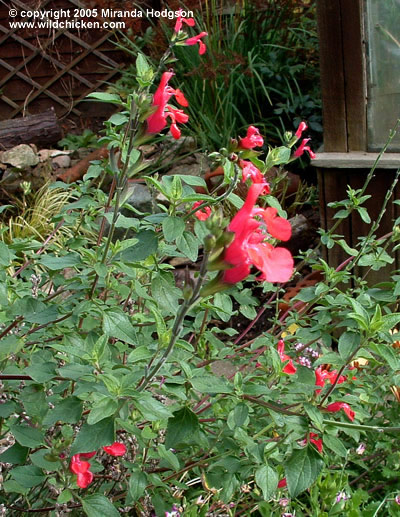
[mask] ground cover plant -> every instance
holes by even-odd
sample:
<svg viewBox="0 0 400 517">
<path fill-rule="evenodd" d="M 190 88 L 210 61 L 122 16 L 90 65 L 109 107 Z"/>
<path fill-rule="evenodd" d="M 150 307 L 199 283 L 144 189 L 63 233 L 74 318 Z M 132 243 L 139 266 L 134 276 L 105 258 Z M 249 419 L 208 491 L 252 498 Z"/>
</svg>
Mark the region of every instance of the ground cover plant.
<svg viewBox="0 0 400 517">
<path fill-rule="evenodd" d="M 371 226 L 370 234 L 352 249 L 336 231 L 338 224 L 329 231 L 320 231 L 321 246 L 342 246 L 349 258 L 335 270 L 320 258 L 319 250 L 305 250 L 296 265 L 284 243 L 290 239 L 292 229 L 266 180 L 266 173 L 308 154 L 313 157 L 305 121 L 283 135 L 283 144 L 263 153 L 264 137 L 253 124 L 240 134 L 232 134 L 210 159 L 224 170 L 224 184 L 211 192 L 200 176 L 147 176 L 141 148 L 167 129 L 178 140 L 188 119 L 186 92 L 174 87 L 174 73 L 169 67 L 175 46 L 196 48 L 202 57 L 213 34 L 197 33 L 194 20 L 179 17 L 168 47 L 156 71 L 141 53 L 136 60 L 137 89 L 124 99 L 112 92 L 91 95 L 122 108 L 105 123 L 109 160 L 93 164 L 83 181 L 67 188 L 70 198 L 53 219 L 53 228 L 44 242 L 22 235 L 0 242 L 0 361 L 2 390 L 0 408 L 3 489 L 0 495 L 3 515 L 111 515 L 170 516 L 259 515 L 264 516 L 399 515 L 397 421 L 400 387 L 396 327 L 400 322 L 397 300 L 400 289 L 400 275 L 394 271 L 391 280 L 372 287 L 367 284 L 368 272 L 392 264 L 391 246 L 397 246 L 399 220 L 389 235 L 379 235 L 379 227 L 399 176 L 393 183 L 377 221 L 371 221 L 365 208 L 365 191 L 374 169 L 361 190 L 348 189 L 348 199 L 335 204 L 337 223 L 356 212 Z M 155 213 L 142 213 L 125 202 L 126 182 L 141 176 L 154 191 L 157 202 Z M 287 283 L 305 267 L 320 272 L 320 282 L 301 290 L 286 310 L 279 305 Z M 225 325 L 235 310 L 249 321 L 241 330 Z M 108 194 L 95 187 L 94 181 L 107 173 L 113 179 Z M 264 321 L 263 331 L 249 337 L 256 323 Z M 176 274 L 180 263 L 184 263 L 183 279 Z"/>
</svg>

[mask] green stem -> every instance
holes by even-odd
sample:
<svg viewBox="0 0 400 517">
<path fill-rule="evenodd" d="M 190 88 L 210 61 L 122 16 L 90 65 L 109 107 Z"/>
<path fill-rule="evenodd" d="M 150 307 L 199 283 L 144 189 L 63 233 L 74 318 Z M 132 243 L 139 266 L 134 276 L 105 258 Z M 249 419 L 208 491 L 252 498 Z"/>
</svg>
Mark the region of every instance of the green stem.
<svg viewBox="0 0 400 517">
<path fill-rule="evenodd" d="M 358 424 L 354 424 L 346 422 L 338 421 L 333 421 L 325 419 L 323 421 L 324 424 L 329 425 L 357 430 L 366 431 L 372 431 L 380 433 L 391 432 L 400 432 L 400 427 L 384 426 L 373 426 Z"/>
</svg>

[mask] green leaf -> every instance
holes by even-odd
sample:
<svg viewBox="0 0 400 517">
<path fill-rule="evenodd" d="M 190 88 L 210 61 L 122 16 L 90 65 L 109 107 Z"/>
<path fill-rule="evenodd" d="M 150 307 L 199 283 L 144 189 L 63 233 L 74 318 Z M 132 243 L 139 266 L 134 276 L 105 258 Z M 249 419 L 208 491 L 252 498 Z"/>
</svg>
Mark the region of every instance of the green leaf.
<svg viewBox="0 0 400 517">
<path fill-rule="evenodd" d="M 122 341 L 133 345 L 137 344 L 136 330 L 131 323 L 127 314 L 122 311 L 122 309 L 114 308 L 104 312 L 103 317 L 103 330 L 108 336 L 116 338 Z"/>
<path fill-rule="evenodd" d="M 152 280 L 151 286 L 153 298 L 157 301 L 160 308 L 169 314 L 176 314 L 178 310 L 179 306 L 178 300 L 182 295 L 181 291 L 175 285 L 175 281 L 172 273 L 164 273 L 166 272 L 157 274 Z"/>
<path fill-rule="evenodd" d="M 13 401 L 6 401 L 2 404 L 0 404 L 0 417 L 3 418 L 8 418 L 11 414 L 15 412 L 17 408 L 17 404 Z"/>
<path fill-rule="evenodd" d="M 143 345 L 138 347 L 134 350 L 128 355 L 128 363 L 142 362 L 148 360 L 153 354 L 146 345 Z"/>
<path fill-rule="evenodd" d="M 128 263 L 133 262 L 137 262 L 144 261 L 148 257 L 156 253 L 158 248 L 158 240 L 157 236 L 154 231 L 148 230 L 138 232 L 135 236 L 138 242 L 133 246 L 128 249 L 123 251 L 118 255 L 118 259 Z"/>
<path fill-rule="evenodd" d="M 138 52 L 136 62 L 136 68 L 137 74 L 141 77 L 145 76 L 148 71 L 149 71 L 150 67 L 146 58 L 142 53 Z"/>
<path fill-rule="evenodd" d="M 98 402 L 94 404 L 88 416 L 87 421 L 88 424 L 91 425 L 95 424 L 103 419 L 111 416 L 115 413 L 118 408 L 118 401 L 112 398 L 106 396 Z"/>
<path fill-rule="evenodd" d="M 0 362 L 7 358 L 10 354 L 14 354 L 18 353 L 24 344 L 24 340 L 20 339 L 14 335 L 4 336 L 0 341 Z"/>
<path fill-rule="evenodd" d="M 311 421 L 319 430 L 323 430 L 323 416 L 321 412 L 313 405 L 309 403 L 305 403 L 304 408 Z"/>
<path fill-rule="evenodd" d="M 180 464 L 177 456 L 171 451 L 166 449 L 165 445 L 164 444 L 160 444 L 157 448 L 158 453 L 160 457 L 161 458 L 165 460 L 173 469 L 173 470 L 178 471 L 180 468 Z"/>
<path fill-rule="evenodd" d="M 357 333 L 346 331 L 340 336 L 338 345 L 338 349 L 340 357 L 345 361 L 353 354 L 360 344 L 360 337 L 359 333 Z"/>
<path fill-rule="evenodd" d="M 196 237 L 190 232 L 184 231 L 182 235 L 178 237 L 176 243 L 179 250 L 189 259 L 194 262 L 197 260 L 198 254 L 199 243 Z"/>
<path fill-rule="evenodd" d="M 317 478 L 323 466 L 323 461 L 318 452 L 312 446 L 308 446 L 301 449 L 295 449 L 284 465 L 289 493 L 292 498 L 296 497 L 302 492 L 311 486 L 312 484 Z"/>
<path fill-rule="evenodd" d="M 104 102 L 116 104 L 121 104 L 121 100 L 119 96 L 120 95 L 103 92 L 92 92 L 87 95 L 88 98 L 92 98 Z"/>
<path fill-rule="evenodd" d="M 71 447 L 71 455 L 79 453 L 91 452 L 99 449 L 104 446 L 111 445 L 114 441 L 114 422 L 112 418 L 108 418 L 102 420 L 94 425 L 84 424 L 83 425 Z"/>
<path fill-rule="evenodd" d="M 132 502 L 136 502 L 144 493 L 146 487 L 148 483 L 146 474 L 138 469 L 136 469 L 131 472 L 131 475 L 129 481 L 129 494 L 132 500 Z"/>
<path fill-rule="evenodd" d="M 20 464 L 24 464 L 29 453 L 29 448 L 21 446 L 17 441 L 15 444 L 4 451 L 0 456 L 0 462 L 3 463 Z"/>
<path fill-rule="evenodd" d="M 10 264 L 11 260 L 11 256 L 10 251 L 6 244 L 4 242 L 0 242 L 0 266 L 6 266 L 6 267 Z M 14 254 L 11 255 L 15 256 Z"/>
<path fill-rule="evenodd" d="M 88 517 L 120 517 L 120 514 L 113 504 L 103 495 L 97 493 L 88 496 L 81 500 L 83 509 Z"/>
<path fill-rule="evenodd" d="M 10 472 L 11 475 L 18 484 L 25 488 L 29 488 L 34 487 L 38 485 L 44 481 L 46 477 L 41 469 L 37 467 L 32 465 L 26 466 L 21 466 L 13 468 Z"/>
<path fill-rule="evenodd" d="M 276 472 L 272 468 L 267 465 L 265 465 L 256 470 L 255 475 L 255 480 L 257 485 L 262 491 L 264 500 L 269 500 L 273 496 L 277 489 L 278 481 L 278 477 Z"/>
<path fill-rule="evenodd" d="M 108 120 L 108 122 L 114 125 L 120 125 L 124 124 L 129 121 L 128 116 L 127 116 L 120 113 L 114 113 Z"/>
<path fill-rule="evenodd" d="M 370 347 L 372 351 L 376 353 L 384 359 L 392 370 L 396 370 L 400 369 L 399 359 L 393 348 L 389 346 L 383 344 L 379 344 L 371 343 Z"/>
<path fill-rule="evenodd" d="M 53 271 L 61 270 L 67 268 L 73 267 L 81 263 L 80 256 L 76 253 L 71 253 L 58 257 L 53 255 L 47 254 L 49 255 L 43 255 L 39 260 L 40 264 L 44 266 Z"/>
<path fill-rule="evenodd" d="M 176 239 L 181 236 L 184 231 L 185 227 L 185 223 L 183 219 L 178 217 L 171 216 L 164 219 L 162 225 L 165 239 L 168 241 L 172 241 Z"/>
<path fill-rule="evenodd" d="M 174 448 L 185 443 L 191 443 L 192 440 L 199 427 L 198 417 L 186 406 L 173 413 L 173 417 L 168 420 L 165 445 L 167 449 Z"/>
<path fill-rule="evenodd" d="M 341 457 L 346 457 L 347 455 L 347 451 L 343 444 L 341 440 L 335 436 L 328 434 L 324 434 L 323 439 L 323 444 L 330 449 L 336 454 Z"/>
<path fill-rule="evenodd" d="M 76 397 L 71 396 L 61 400 L 56 405 L 54 409 L 49 410 L 45 417 L 43 421 L 43 425 L 52 426 L 58 421 L 65 423 L 77 423 L 81 417 L 83 409 L 83 402 Z"/>
<path fill-rule="evenodd" d="M 187 184 L 193 186 L 201 186 L 205 188 L 208 188 L 204 179 L 198 176 L 186 175 L 179 175 L 180 178 Z"/>
<path fill-rule="evenodd" d="M 400 313 L 396 313 L 392 314 L 389 314 L 382 316 L 383 325 L 380 329 L 381 331 L 386 332 L 393 329 L 400 321 Z"/>
<path fill-rule="evenodd" d="M 190 381 L 192 385 L 195 390 L 201 393 L 212 393 L 210 394 L 219 393 L 231 393 L 233 390 L 232 386 L 224 379 L 220 377 L 216 377 L 212 375 L 205 374 L 200 376 L 193 377 Z"/>
<path fill-rule="evenodd" d="M 93 367 L 88 365 L 83 365 L 75 363 L 61 367 L 57 370 L 60 376 L 67 378 L 67 379 L 78 380 L 87 375 L 91 375 L 93 371 Z"/>
<path fill-rule="evenodd" d="M 15 424 L 10 426 L 10 430 L 13 435 L 18 443 L 23 446 L 33 448 L 38 446 L 44 444 L 44 436 L 42 432 L 37 428 L 26 425 L 21 425 Z"/>
<path fill-rule="evenodd" d="M 42 469 L 49 471 L 54 471 L 58 470 L 61 466 L 61 462 L 55 458 L 55 461 L 51 461 L 45 457 L 50 456 L 51 458 L 51 453 L 49 449 L 41 449 L 30 455 L 31 460 L 34 465 Z"/>
<path fill-rule="evenodd" d="M 33 380 L 39 383 L 44 383 L 56 376 L 56 363 L 52 362 L 45 362 L 41 363 L 32 364 L 25 369 L 25 373 L 30 376 L 31 376 Z"/>
<path fill-rule="evenodd" d="M 155 399 L 149 394 L 142 394 L 140 397 L 140 401 L 135 399 L 134 404 L 136 408 L 140 411 L 144 418 L 150 421 L 155 421 L 169 418 L 173 416 L 173 415 L 169 408 Z"/>
</svg>

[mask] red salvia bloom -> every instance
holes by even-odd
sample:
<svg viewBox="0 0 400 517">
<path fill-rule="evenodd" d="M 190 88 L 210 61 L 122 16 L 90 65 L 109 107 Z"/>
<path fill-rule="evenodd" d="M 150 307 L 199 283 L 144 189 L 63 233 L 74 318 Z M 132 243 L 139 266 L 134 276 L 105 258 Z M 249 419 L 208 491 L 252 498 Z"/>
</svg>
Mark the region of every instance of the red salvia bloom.
<svg viewBox="0 0 400 517">
<path fill-rule="evenodd" d="M 242 169 L 242 180 L 243 182 L 250 178 L 253 183 L 264 183 L 264 189 L 262 193 L 265 195 L 270 193 L 270 189 L 268 184 L 264 176 L 261 172 L 252 162 L 244 160 L 239 160 L 239 165 Z"/>
<path fill-rule="evenodd" d="M 71 459 L 70 465 L 70 469 L 73 473 L 77 475 L 77 485 L 81 488 L 86 488 L 93 480 L 93 473 L 89 470 L 91 466 L 89 462 L 80 460 L 80 454 L 75 454 Z M 91 453 L 83 453 L 86 454 L 93 454 Z"/>
<path fill-rule="evenodd" d="M 295 135 L 299 140 L 301 137 L 303 132 L 309 127 L 307 125 L 303 120 L 299 125 L 297 130 L 295 134 Z"/>
<path fill-rule="evenodd" d="M 337 412 L 341 410 L 342 409 L 351 421 L 353 421 L 355 417 L 355 412 L 351 409 L 350 405 L 344 402 L 336 402 L 329 404 L 325 409 L 330 412 Z"/>
<path fill-rule="evenodd" d="M 284 362 L 289 361 L 285 366 L 283 369 L 283 372 L 288 374 L 291 375 L 296 373 L 297 369 L 294 365 L 292 359 L 286 353 L 285 355 L 284 349 L 285 347 L 284 342 L 281 338 L 278 343 L 277 348 L 281 361 Z"/>
<path fill-rule="evenodd" d="M 253 126 L 249 126 L 246 137 L 242 139 L 239 140 L 239 146 L 243 149 L 252 149 L 255 147 L 260 147 L 262 146 L 264 142 L 263 138 L 260 134 L 258 128 L 257 128 Z"/>
<path fill-rule="evenodd" d="M 164 72 L 161 77 L 160 84 L 153 97 L 152 106 L 157 106 L 157 110 L 147 118 L 147 132 L 151 134 L 159 133 L 161 131 L 166 127 L 167 123 L 166 117 L 169 116 L 172 120 L 171 132 L 176 139 L 180 137 L 180 130 L 176 127 L 176 122 L 187 122 L 189 117 L 181 110 L 167 105 L 171 97 L 174 96 L 179 104 L 184 107 L 188 107 L 188 103 L 181 90 L 171 88 L 168 84 L 168 82 L 175 73 L 171 72 Z"/>
<path fill-rule="evenodd" d="M 227 230 L 234 233 L 234 240 L 226 249 L 224 255 L 224 261 L 234 267 L 224 272 L 222 280 L 226 283 L 231 284 L 239 282 L 248 276 L 252 265 L 256 266 L 262 273 L 259 279 L 271 282 L 286 282 L 291 277 L 293 270 L 293 259 L 289 251 L 284 248 L 274 248 L 269 242 L 264 242 L 267 234 L 262 227 L 262 223 L 253 216 L 260 216 L 267 220 L 267 228 L 269 232 L 267 219 L 271 219 L 271 213 L 266 212 L 259 208 L 254 209 L 257 198 L 265 188 L 266 183 L 253 183 L 250 187 L 244 204 L 234 217 Z M 281 236 L 279 229 L 275 234 L 276 238 L 287 237 L 287 233 L 283 232 Z M 278 225 L 273 226 L 275 231 Z"/>
<path fill-rule="evenodd" d="M 202 40 L 200 39 L 206 36 L 208 36 L 208 32 L 201 32 L 199 35 L 189 38 L 185 40 L 185 44 L 190 46 L 191 45 L 199 44 L 199 55 L 203 55 L 206 51 L 206 46 Z"/>
<path fill-rule="evenodd" d="M 194 214 L 196 218 L 202 221 L 206 220 L 211 214 L 211 208 L 208 206 L 206 206 L 201 209 L 195 212 Z M 193 210 L 195 209 L 203 203 L 202 201 L 198 201 L 193 204 L 192 209 Z"/>
<path fill-rule="evenodd" d="M 278 488 L 282 488 L 287 486 L 287 482 L 286 477 L 282 479 L 278 482 Z"/>
<path fill-rule="evenodd" d="M 90 459 L 95 456 L 96 452 L 97 451 L 92 451 L 94 452 L 85 453 L 81 453 L 79 454 L 80 458 Z"/>
<path fill-rule="evenodd" d="M 115 457 L 122 456 L 126 453 L 127 450 L 125 445 L 123 443 L 119 442 L 114 442 L 112 445 L 103 447 L 103 450 L 108 454 Z"/>
<path fill-rule="evenodd" d="M 326 380 L 329 380 L 331 384 L 334 384 L 338 375 L 338 373 L 336 370 L 330 371 L 323 369 L 321 364 L 315 371 L 316 382 L 316 386 L 324 387 Z M 346 376 L 341 375 L 338 380 L 336 384 L 341 384 L 347 380 Z M 316 392 L 318 395 L 321 391 L 321 389 L 317 389 Z"/>
<path fill-rule="evenodd" d="M 309 441 L 314 444 L 319 452 L 322 453 L 323 447 L 323 440 L 320 438 L 317 437 L 319 436 L 315 433 L 310 433 L 309 436 Z"/>
<path fill-rule="evenodd" d="M 303 139 L 300 145 L 294 153 L 294 156 L 299 157 L 303 155 L 304 151 L 307 151 L 311 159 L 315 159 L 316 155 L 315 154 L 307 144 L 307 142 L 311 140 L 310 138 L 305 138 L 307 139 Z"/>
<path fill-rule="evenodd" d="M 182 11 L 182 9 L 179 10 L 179 15 L 178 15 L 174 30 L 177 33 L 181 30 L 183 22 L 189 26 L 192 27 L 195 25 L 195 21 L 194 19 L 190 17 L 188 18 L 184 17 L 181 15 Z"/>
</svg>

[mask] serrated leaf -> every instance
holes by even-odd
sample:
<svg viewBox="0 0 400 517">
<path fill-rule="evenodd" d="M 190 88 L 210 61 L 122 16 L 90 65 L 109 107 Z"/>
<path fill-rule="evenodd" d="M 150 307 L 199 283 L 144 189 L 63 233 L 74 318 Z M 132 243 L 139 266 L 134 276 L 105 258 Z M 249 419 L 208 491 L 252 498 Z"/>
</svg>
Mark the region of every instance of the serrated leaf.
<svg viewBox="0 0 400 517">
<path fill-rule="evenodd" d="M 20 466 L 13 468 L 10 472 L 10 474 L 16 482 L 20 485 L 25 488 L 31 488 L 36 486 L 43 482 L 46 478 L 41 469 L 37 467 L 32 465 L 26 466 Z"/>
<path fill-rule="evenodd" d="M 183 219 L 178 217 L 173 216 L 169 216 L 163 220 L 162 225 L 165 239 L 170 242 L 176 239 L 182 235 L 184 231 L 185 227 L 185 223 Z"/>
<path fill-rule="evenodd" d="M 77 423 L 81 417 L 83 409 L 83 402 L 76 397 L 71 396 L 61 400 L 56 405 L 53 409 L 49 410 L 45 417 L 44 416 L 43 425 L 52 426 L 58 421 L 65 423 Z"/>
<path fill-rule="evenodd" d="M 127 262 L 139 262 L 144 260 L 151 255 L 156 253 L 158 248 L 158 240 L 157 236 L 154 231 L 149 230 L 145 230 L 136 234 L 135 237 L 137 239 L 137 243 L 133 246 L 128 249 L 123 251 L 117 255 L 117 259 Z"/>
<path fill-rule="evenodd" d="M 323 466 L 323 461 L 318 452 L 312 446 L 308 446 L 301 449 L 295 449 L 284 465 L 285 472 L 289 493 L 292 498 L 296 497 L 302 492 L 311 486 L 312 484 L 317 478 Z"/>
<path fill-rule="evenodd" d="M 332 435 L 326 434 L 324 434 L 323 439 L 323 444 L 330 449 L 339 456 L 342 457 L 346 457 L 347 455 L 347 451 L 342 442 L 340 439 Z"/>
<path fill-rule="evenodd" d="M 132 472 L 129 481 L 129 494 L 133 502 L 135 502 L 144 494 L 146 487 L 148 483 L 146 474 L 138 469 L 133 471 Z"/>
<path fill-rule="evenodd" d="M 312 422 L 319 430 L 323 430 L 323 416 L 321 412 L 313 405 L 309 403 L 305 403 L 304 408 L 307 414 Z"/>
<path fill-rule="evenodd" d="M 178 310 L 179 304 L 178 300 L 182 295 L 181 291 L 175 285 L 174 276 L 170 273 L 161 273 L 153 277 L 151 285 L 152 293 L 153 297 L 157 302 L 161 309 L 170 314 L 176 314 Z"/>
<path fill-rule="evenodd" d="M 155 421 L 169 418 L 173 416 L 171 410 L 160 402 L 155 399 L 149 394 L 144 394 L 140 396 L 140 400 L 134 400 L 135 407 L 140 411 L 144 418 L 150 421 Z"/>
<path fill-rule="evenodd" d="M 76 253 L 70 253 L 59 257 L 52 255 L 45 255 L 40 258 L 39 262 L 43 265 L 49 269 L 53 271 L 61 270 L 67 268 L 73 267 L 81 262 L 80 256 Z"/>
<path fill-rule="evenodd" d="M 112 398 L 108 397 L 104 397 L 104 398 L 94 404 L 88 416 L 87 421 L 88 424 L 91 425 L 95 424 L 103 419 L 111 416 L 115 413 L 118 408 L 118 401 Z"/>
<path fill-rule="evenodd" d="M 195 390 L 201 393 L 230 393 L 234 390 L 231 385 L 229 385 L 227 381 L 220 377 L 216 377 L 212 375 L 204 375 L 193 377 L 190 381 L 192 385 Z"/>
<path fill-rule="evenodd" d="M 267 501 L 274 495 L 277 489 L 278 481 L 278 477 L 276 472 L 272 468 L 267 465 L 265 465 L 256 470 L 255 475 L 255 480 L 257 485 L 262 491 L 264 500 Z"/>
<path fill-rule="evenodd" d="M 346 331 L 340 336 L 338 346 L 339 355 L 344 361 L 350 357 L 360 345 L 360 336 L 358 333 L 350 332 Z"/>
<path fill-rule="evenodd" d="M 173 448 L 188 441 L 189 439 L 189 443 L 199 428 L 198 417 L 186 406 L 173 413 L 173 417 L 168 420 L 165 445 L 168 449 Z"/>
<path fill-rule="evenodd" d="M 103 314 L 103 330 L 108 336 L 113 337 L 127 343 L 133 345 L 137 344 L 136 331 L 131 323 L 127 314 L 120 309 L 115 308 L 105 311 Z"/>
<path fill-rule="evenodd" d="M 178 471 L 180 468 L 180 464 L 177 456 L 171 451 L 166 449 L 165 445 L 164 444 L 160 444 L 157 448 L 158 453 L 160 457 L 161 458 L 165 460 L 173 469 L 173 470 Z"/>
<path fill-rule="evenodd" d="M 24 464 L 29 453 L 29 448 L 21 446 L 17 441 L 15 444 L 4 451 L 0 456 L 0 462 L 4 464 L 4 463 L 19 464 Z"/>
<path fill-rule="evenodd" d="M 21 425 L 15 424 L 10 426 L 10 430 L 13 435 L 18 443 L 23 446 L 32 448 L 44 444 L 44 434 L 37 428 L 26 425 Z"/>
<path fill-rule="evenodd" d="M 91 452 L 99 449 L 104 446 L 111 445 L 114 441 L 114 422 L 112 418 L 108 418 L 102 420 L 94 425 L 90 425 L 86 423 L 82 426 L 71 447 L 71 455 L 79 453 Z"/>
<path fill-rule="evenodd" d="M 110 501 L 103 495 L 96 493 L 86 497 L 83 499 L 81 499 L 82 503 L 82 507 L 88 517 L 120 517 L 120 513 L 118 511 Z"/>
<path fill-rule="evenodd" d="M 376 344 L 372 343 L 370 346 L 372 351 L 376 353 L 384 359 L 392 370 L 396 370 L 400 369 L 399 359 L 393 348 L 389 346 L 382 344 Z"/>
<path fill-rule="evenodd" d="M 190 260 L 194 262 L 197 260 L 198 254 L 199 243 L 196 237 L 190 232 L 184 231 L 183 234 L 178 237 L 176 241 L 177 247 L 186 257 Z"/>
</svg>

